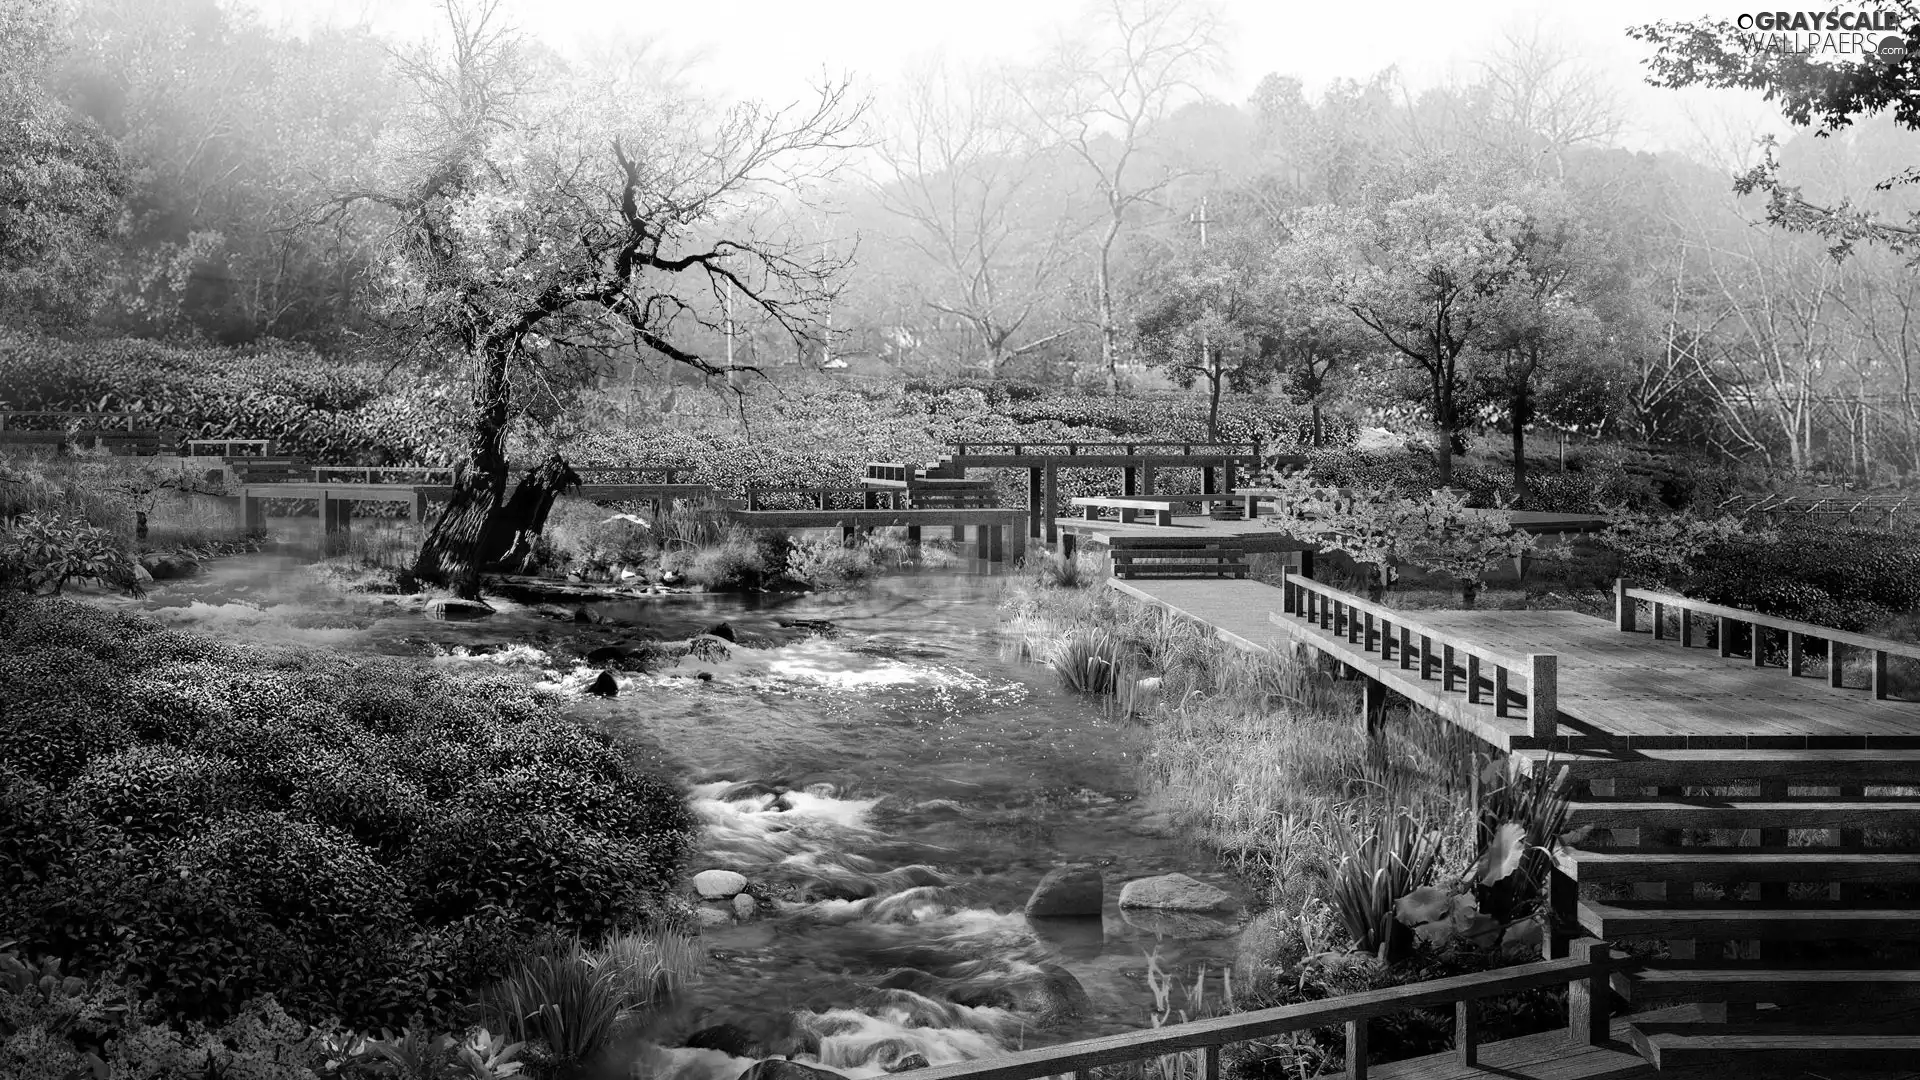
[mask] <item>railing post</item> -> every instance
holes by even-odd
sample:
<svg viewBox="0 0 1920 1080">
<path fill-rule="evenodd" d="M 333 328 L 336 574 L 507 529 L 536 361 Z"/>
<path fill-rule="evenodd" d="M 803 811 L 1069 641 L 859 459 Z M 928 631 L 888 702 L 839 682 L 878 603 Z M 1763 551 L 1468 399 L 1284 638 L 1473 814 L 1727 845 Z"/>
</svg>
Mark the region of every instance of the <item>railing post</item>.
<svg viewBox="0 0 1920 1080">
<path fill-rule="evenodd" d="M 1888 652 L 1875 649 L 1872 653 L 1870 676 L 1870 689 L 1874 699 L 1883 700 L 1888 697 Z"/>
<path fill-rule="evenodd" d="M 1655 601 L 1652 605 L 1652 635 L 1655 640 L 1662 640 L 1665 636 L 1665 625 L 1666 605 Z"/>
<path fill-rule="evenodd" d="M 1828 680 L 1830 687 L 1837 688 L 1844 687 L 1844 666 L 1840 642 L 1829 640 L 1827 644 L 1828 658 Z"/>
<path fill-rule="evenodd" d="M 1790 677 L 1798 677 L 1803 674 L 1804 666 L 1804 642 L 1803 637 L 1798 631 L 1787 631 L 1787 669 Z"/>
<path fill-rule="evenodd" d="M 1450 643 L 1443 643 L 1441 665 L 1442 669 L 1441 676 L 1442 687 L 1443 691 L 1451 692 L 1455 687 L 1454 671 L 1455 665 L 1455 647 Z"/>
<path fill-rule="evenodd" d="M 1221 1073 L 1220 1063 L 1221 1049 L 1218 1045 L 1204 1047 L 1203 1080 L 1219 1080 Z"/>
<path fill-rule="evenodd" d="M 1505 666 L 1496 664 L 1494 671 L 1494 704 L 1496 716 L 1501 717 L 1508 715 L 1508 708 L 1509 672 Z"/>
<path fill-rule="evenodd" d="M 1765 666 L 1765 627 L 1756 620 L 1750 624 L 1750 666 L 1754 668 L 1761 668 Z"/>
<path fill-rule="evenodd" d="M 1478 999 L 1462 999 L 1455 1002 L 1455 1042 L 1456 1060 L 1460 1065 L 1469 1067 L 1478 1065 L 1478 1017 L 1480 1003 Z"/>
<path fill-rule="evenodd" d="M 1622 632 L 1630 632 L 1636 630 L 1636 617 L 1637 601 L 1628 596 L 1626 583 L 1624 577 L 1617 577 L 1615 587 L 1616 621 L 1617 629 Z"/>
<path fill-rule="evenodd" d="M 1528 654 L 1529 675 L 1528 686 L 1528 717 L 1530 736 L 1537 740 L 1551 740 L 1555 736 L 1557 725 L 1557 654 Z"/>
<path fill-rule="evenodd" d="M 1611 995 L 1609 970 L 1610 950 L 1607 942 L 1584 939 L 1572 943 L 1571 956 L 1589 964 L 1587 971 L 1570 983 L 1568 991 L 1568 1032 L 1570 1042 L 1576 1046 L 1592 1046 L 1604 1044 L 1610 1035 L 1610 1013 Z"/>
<path fill-rule="evenodd" d="M 1366 1080 L 1368 1073 L 1367 1063 L 1368 1051 L 1368 1020 L 1364 1017 L 1348 1021 L 1346 1028 L 1346 1049 L 1347 1075 L 1350 1080 Z"/>
<path fill-rule="evenodd" d="M 1295 614 L 1294 599 L 1296 591 L 1292 582 L 1291 566 L 1282 565 L 1281 571 L 1282 613 L 1290 615 Z"/>
<path fill-rule="evenodd" d="M 1732 628 L 1735 621 L 1725 616 L 1718 616 L 1716 622 L 1716 638 L 1719 657 L 1728 657 L 1732 656 Z"/>
<path fill-rule="evenodd" d="M 1467 698 L 1470 703 L 1479 703 L 1481 696 L 1480 684 L 1481 680 L 1481 660 L 1476 654 L 1469 654 L 1466 663 L 1466 678 L 1467 682 L 1466 691 Z"/>
</svg>

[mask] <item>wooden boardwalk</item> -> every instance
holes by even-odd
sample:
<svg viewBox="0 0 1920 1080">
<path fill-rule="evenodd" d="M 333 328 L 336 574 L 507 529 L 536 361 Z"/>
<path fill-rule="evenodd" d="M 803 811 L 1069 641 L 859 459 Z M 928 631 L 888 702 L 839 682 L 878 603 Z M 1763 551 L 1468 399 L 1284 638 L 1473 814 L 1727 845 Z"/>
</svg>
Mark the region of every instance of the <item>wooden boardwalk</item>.
<svg viewBox="0 0 1920 1080">
<path fill-rule="evenodd" d="M 1621 632 L 1608 620 L 1572 611 L 1477 610 L 1407 612 L 1424 625 L 1507 654 L 1552 653 L 1559 657 L 1557 711 L 1566 746 L 1606 746 L 1647 749 L 1920 748 L 1920 703 L 1876 699 L 1855 689 L 1833 689 L 1824 678 L 1790 675 L 1778 668 L 1755 668 L 1746 658 L 1721 656 L 1715 649 L 1684 647 L 1673 639 L 1658 640 L 1649 632 Z M 1224 640 L 1247 649 L 1266 649 L 1297 641 L 1308 644 L 1391 686 L 1415 678 L 1400 666 L 1334 632 L 1296 618 L 1275 626 L 1268 617 L 1283 610 L 1281 590 L 1264 583 L 1221 579 L 1153 580 L 1110 581 L 1112 588 L 1214 628 Z M 1526 745 L 1526 726 L 1520 717 L 1496 718 L 1492 706 L 1469 703 L 1463 694 L 1435 709 L 1504 749 Z"/>
</svg>

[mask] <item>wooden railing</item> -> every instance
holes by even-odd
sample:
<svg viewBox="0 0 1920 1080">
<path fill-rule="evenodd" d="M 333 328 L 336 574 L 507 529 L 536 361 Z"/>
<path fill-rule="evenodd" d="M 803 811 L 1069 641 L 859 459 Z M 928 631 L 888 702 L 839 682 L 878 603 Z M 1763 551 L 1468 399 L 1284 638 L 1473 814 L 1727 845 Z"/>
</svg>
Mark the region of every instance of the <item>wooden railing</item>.
<svg viewBox="0 0 1920 1080">
<path fill-rule="evenodd" d="M 921 471 L 916 467 L 905 463 L 895 462 L 869 462 L 866 466 L 865 479 L 904 482 L 916 479 Z"/>
<path fill-rule="evenodd" d="M 350 480 L 370 484 L 404 484 L 449 485 L 454 483 L 454 470 L 445 467 L 369 466 L 314 466 L 315 482 Z"/>
<path fill-rule="evenodd" d="M 834 509 L 833 496 L 843 496 L 854 505 L 846 508 L 863 508 L 867 490 L 863 487 L 808 485 L 768 485 L 747 487 L 744 491 L 744 509 L 750 511 L 769 509 L 766 505 L 769 497 L 794 496 L 812 503 L 813 508 L 821 510 Z"/>
<path fill-rule="evenodd" d="M 1381 663 L 1396 663 L 1402 671 L 1417 671 L 1418 681 L 1438 680 L 1441 694 L 1463 690 L 1469 704 L 1491 704 L 1498 718 L 1515 714 L 1516 676 L 1526 684 L 1524 708 L 1530 739 L 1553 739 L 1557 725 L 1557 654 L 1545 653 L 1511 656 L 1485 647 L 1451 633 L 1431 628 L 1399 611 L 1292 573 L 1290 568 L 1282 568 L 1282 605 L 1285 616 L 1303 618 L 1368 653 L 1377 653 Z M 1273 615 L 1271 621 L 1285 626 L 1286 617 Z"/>
<path fill-rule="evenodd" d="M 1636 631 L 1640 602 L 1651 604 L 1653 637 L 1663 639 L 1667 636 L 1666 617 L 1670 609 L 1678 613 L 1681 647 L 1693 646 L 1695 616 L 1716 620 L 1715 639 L 1720 656 L 1733 657 L 1731 628 L 1741 624 L 1750 627 L 1750 665 L 1758 669 L 1767 665 L 1766 631 L 1771 630 L 1785 634 L 1787 673 L 1794 677 L 1804 674 L 1804 644 L 1810 639 L 1828 643 L 1828 685 L 1843 688 L 1842 646 L 1858 649 L 1871 656 L 1869 689 L 1875 699 L 1888 698 L 1888 658 L 1895 655 L 1920 661 L 1920 646 L 1767 615 L 1667 593 L 1628 587 L 1622 579 L 1615 579 L 1616 627 L 1623 632 Z"/>
<path fill-rule="evenodd" d="M 186 439 L 187 452 L 189 456 L 248 457 L 265 457 L 271 455 L 271 441 L 263 439 Z"/>
<path fill-rule="evenodd" d="M 1414 1009 L 1453 1005 L 1455 1017 L 1455 1056 L 1464 1066 L 1477 1066 L 1481 1041 L 1478 1004 L 1487 998 L 1558 985 L 1568 987 L 1568 1035 L 1573 1046 L 1601 1045 L 1609 1039 L 1609 980 L 1612 972 L 1633 967 L 1632 960 L 1613 958 L 1605 942 L 1575 941 L 1569 957 L 1310 1002 L 1170 1025 L 927 1069 L 919 1072 L 916 1080 L 1026 1080 L 1071 1074 L 1077 1080 L 1092 1080 L 1092 1069 L 1199 1051 L 1204 1080 L 1219 1080 L 1221 1048 L 1232 1044 L 1336 1025 L 1345 1026 L 1347 1076 L 1359 1080 L 1368 1076 L 1368 1028 L 1370 1020 Z"/>
<path fill-rule="evenodd" d="M 1226 455 L 1259 455 L 1259 444 L 1246 442 L 1183 442 L 1161 441 L 1133 442 L 963 442 L 950 444 L 952 456 L 1022 456 L 1133 455 L 1170 452 L 1175 447 L 1181 455 L 1221 456 Z"/>
</svg>

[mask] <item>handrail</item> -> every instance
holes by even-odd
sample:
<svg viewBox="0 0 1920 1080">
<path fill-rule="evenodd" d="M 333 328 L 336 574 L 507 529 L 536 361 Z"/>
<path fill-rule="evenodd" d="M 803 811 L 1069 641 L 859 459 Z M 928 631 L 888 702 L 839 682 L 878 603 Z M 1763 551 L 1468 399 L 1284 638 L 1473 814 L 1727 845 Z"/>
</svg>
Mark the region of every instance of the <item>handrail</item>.
<svg viewBox="0 0 1920 1080">
<path fill-rule="evenodd" d="M 1511 676 L 1518 674 L 1526 680 L 1526 709 L 1530 738 L 1553 739 L 1557 726 L 1557 653 L 1536 653 L 1513 656 L 1426 625 L 1397 610 L 1294 573 L 1291 567 L 1282 567 L 1282 612 L 1303 619 L 1359 645 L 1365 652 L 1378 652 L 1381 662 L 1397 661 L 1402 669 L 1413 669 L 1417 657 L 1419 680 L 1426 681 L 1437 666 L 1442 692 L 1456 690 L 1455 654 L 1465 654 L 1464 690 L 1469 703 L 1482 703 L 1483 666 L 1492 666 L 1492 705 L 1498 717 L 1510 716 Z M 1284 625 L 1281 615 L 1270 615 L 1270 621 Z"/>
<path fill-rule="evenodd" d="M 1477 1002 L 1487 997 L 1558 985 L 1569 986 L 1568 1029 L 1574 1045 L 1598 1045 L 1608 1036 L 1608 981 L 1612 972 L 1630 969 L 1637 963 L 1630 958 L 1613 959 L 1606 943 L 1588 939 L 1572 943 L 1571 956 L 1322 1000 L 1174 1024 L 920 1070 L 920 1080 L 1031 1080 L 1070 1073 L 1085 1079 L 1090 1069 L 1190 1051 L 1205 1051 L 1205 1080 L 1217 1080 L 1220 1074 L 1219 1050 L 1229 1044 L 1339 1024 L 1347 1028 L 1347 1076 L 1360 1080 L 1367 1076 L 1367 1021 L 1407 1010 L 1452 1004 L 1456 1014 L 1456 1052 L 1464 1064 L 1475 1064 L 1479 1042 Z"/>
<path fill-rule="evenodd" d="M 134 420 L 151 418 L 157 420 L 165 419 L 166 414 L 141 412 L 63 411 L 57 410 L 0 410 L 0 430 L 7 430 L 9 418 L 57 418 L 69 420 L 82 419 L 101 421 L 126 420 L 126 430 L 132 432 L 136 430 L 133 426 Z"/>
<path fill-rule="evenodd" d="M 329 478 L 327 474 L 334 473 L 359 474 L 366 478 L 366 482 L 372 483 L 375 473 L 384 477 L 391 474 L 414 474 L 426 476 L 418 484 L 452 484 L 455 470 L 449 467 L 409 466 L 358 466 L 318 465 L 313 467 L 315 482 L 326 482 Z"/>
<path fill-rule="evenodd" d="M 1717 619 L 1717 646 L 1721 657 L 1733 656 L 1729 629 L 1736 623 L 1751 627 L 1750 666 L 1757 668 L 1766 666 L 1764 631 L 1770 629 L 1787 634 L 1787 672 L 1795 678 L 1804 672 L 1804 643 L 1808 639 L 1827 641 L 1829 649 L 1828 685 L 1841 689 L 1843 672 L 1836 649 L 1842 645 L 1865 650 L 1871 657 L 1869 689 L 1876 700 L 1885 700 L 1890 689 L 1887 671 L 1889 655 L 1920 661 L 1920 645 L 1892 640 L 1774 616 L 1679 595 L 1626 586 L 1624 578 L 1615 579 L 1615 627 L 1624 633 L 1637 630 L 1638 604 L 1643 601 L 1651 604 L 1654 639 L 1664 639 L 1666 608 L 1680 611 L 1681 646 L 1693 645 L 1693 614 Z"/>
<path fill-rule="evenodd" d="M 1110 451 L 1118 447 L 1123 455 L 1133 455 L 1145 448 L 1180 447 L 1182 456 L 1194 456 L 1197 448 L 1214 451 L 1197 456 L 1221 456 L 1222 451 L 1237 455 L 1259 453 L 1258 443 L 1243 441 L 1191 441 L 1153 440 L 1129 442 L 1119 441 L 997 441 L 949 443 L 955 457 L 1007 454 L 1011 456 L 1077 456 L 1082 450 Z M 1047 453 L 1064 447 L 1064 454 Z"/>
</svg>

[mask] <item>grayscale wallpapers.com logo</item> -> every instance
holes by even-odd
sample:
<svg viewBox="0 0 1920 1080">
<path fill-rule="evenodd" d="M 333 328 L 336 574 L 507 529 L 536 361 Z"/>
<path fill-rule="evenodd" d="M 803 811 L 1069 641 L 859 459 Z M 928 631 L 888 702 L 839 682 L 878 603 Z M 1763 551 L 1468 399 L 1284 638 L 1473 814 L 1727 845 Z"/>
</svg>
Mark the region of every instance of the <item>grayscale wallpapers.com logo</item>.
<svg viewBox="0 0 1920 1080">
<path fill-rule="evenodd" d="M 1889 64 L 1906 59 L 1909 44 L 1897 12 L 1814 11 L 1740 14 L 1734 23 L 1761 51 L 1834 56 Z"/>
</svg>

